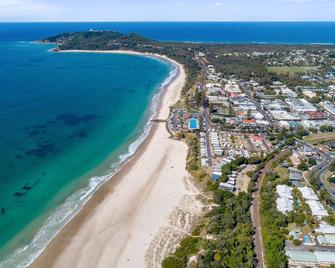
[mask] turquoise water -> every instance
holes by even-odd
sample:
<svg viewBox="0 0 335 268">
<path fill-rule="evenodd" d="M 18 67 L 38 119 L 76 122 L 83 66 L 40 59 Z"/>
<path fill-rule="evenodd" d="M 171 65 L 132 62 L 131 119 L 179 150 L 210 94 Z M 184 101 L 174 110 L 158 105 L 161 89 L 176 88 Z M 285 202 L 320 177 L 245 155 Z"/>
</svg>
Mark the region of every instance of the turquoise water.
<svg viewBox="0 0 335 268">
<path fill-rule="evenodd" d="M 164 62 L 151 58 L 129 55 L 70 53 L 56 53 L 48 52 L 51 46 L 12 41 L 0 43 L 0 171 L 0 210 L 0 262 L 10 259 L 6 267 L 17 267 L 20 262 L 25 263 L 34 256 L 30 254 L 40 251 L 53 234 L 67 221 L 72 214 L 92 193 L 97 185 L 106 179 L 105 175 L 112 173 L 118 166 L 121 160 L 134 151 L 144 130 L 150 114 L 150 103 L 165 79 L 169 77 L 172 67 Z M 12 256 L 19 248 L 21 252 Z"/>
</svg>

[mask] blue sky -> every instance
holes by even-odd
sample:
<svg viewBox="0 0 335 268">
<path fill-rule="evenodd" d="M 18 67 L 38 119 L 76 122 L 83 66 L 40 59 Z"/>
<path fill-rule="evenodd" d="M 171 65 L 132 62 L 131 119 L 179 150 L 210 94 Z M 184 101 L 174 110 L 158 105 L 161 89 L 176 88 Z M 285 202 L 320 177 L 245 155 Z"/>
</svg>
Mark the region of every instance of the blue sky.
<svg viewBox="0 0 335 268">
<path fill-rule="evenodd" d="M 335 21 L 335 0 L 192 0 L 78 0 L 0 0 L 0 21 Z"/>
</svg>

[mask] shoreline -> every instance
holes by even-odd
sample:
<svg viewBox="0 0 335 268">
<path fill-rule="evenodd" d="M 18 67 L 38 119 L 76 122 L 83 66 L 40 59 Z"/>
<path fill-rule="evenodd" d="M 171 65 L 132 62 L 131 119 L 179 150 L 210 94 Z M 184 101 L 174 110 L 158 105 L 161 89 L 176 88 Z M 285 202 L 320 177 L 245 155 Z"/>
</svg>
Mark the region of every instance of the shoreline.
<svg viewBox="0 0 335 268">
<path fill-rule="evenodd" d="M 105 54 L 125 54 L 138 56 L 145 57 L 149 57 L 166 61 L 174 65 L 178 68 L 178 71 L 181 67 L 183 69 L 182 65 L 174 60 L 167 57 L 168 56 L 163 55 L 145 52 L 140 52 L 129 50 L 60 50 L 56 48 L 50 49 L 50 51 L 57 53 L 86 53 Z"/>
<path fill-rule="evenodd" d="M 74 248 L 79 243 L 72 243 L 77 237 L 80 237 L 80 233 L 82 229 L 84 234 L 90 236 L 85 229 L 85 222 L 94 221 L 99 210 L 107 199 L 112 199 L 116 194 L 117 188 L 122 188 L 123 178 L 131 173 L 132 169 L 139 165 L 144 168 L 148 163 L 141 163 L 141 159 L 143 155 L 148 154 L 148 147 L 150 147 L 159 134 L 159 139 L 168 139 L 170 135 L 166 132 L 165 124 L 162 130 L 162 124 L 152 122 L 151 128 L 146 138 L 137 149 L 135 153 L 128 159 L 113 176 L 99 188 L 85 204 L 49 243 L 40 255 L 39 255 L 29 267 L 43 267 L 47 262 L 49 266 L 62 267 L 73 267 L 75 260 L 70 261 L 72 255 L 81 252 L 80 247 L 76 249 L 68 249 L 74 244 Z M 167 61 L 177 67 L 177 73 L 169 83 L 162 88 L 156 112 L 152 118 L 161 118 L 165 119 L 168 118 L 170 106 L 174 104 L 180 98 L 180 94 L 185 81 L 185 72 L 182 65 L 164 56 L 153 54 L 130 51 L 78 51 L 61 51 L 59 52 L 98 53 L 110 53 L 129 54 L 152 57 Z M 184 151 L 183 158 L 182 172 L 186 174 L 185 166 L 187 149 L 185 144 L 178 142 L 179 147 Z M 142 178 L 145 188 L 149 187 L 146 182 L 148 178 Z M 96 261 L 93 266 L 85 262 L 85 267 L 97 267 Z M 145 262 L 147 246 L 143 255 L 143 268 Z M 169 136 L 162 137 L 162 131 Z M 132 241 L 133 245 L 141 241 Z M 123 204 L 113 204 L 122 207 Z M 184 178 L 180 178 L 184 185 Z M 145 197 L 142 197 L 143 201 L 147 201 Z M 118 248 L 115 245 L 111 250 Z M 168 214 L 175 208 L 173 206 Z M 167 220 L 169 215 L 164 215 Z M 162 156 L 166 158 L 164 151 Z M 164 223 L 158 226 L 160 229 Z M 100 267 L 106 267 L 102 263 Z M 119 260 L 119 255 L 115 257 Z M 173 141 L 169 138 L 168 142 Z M 104 218 L 107 215 L 102 214 Z M 177 144 L 177 141 L 172 142 Z M 120 267 L 126 267 L 121 265 Z M 141 256 L 136 257 L 141 258 Z"/>
</svg>

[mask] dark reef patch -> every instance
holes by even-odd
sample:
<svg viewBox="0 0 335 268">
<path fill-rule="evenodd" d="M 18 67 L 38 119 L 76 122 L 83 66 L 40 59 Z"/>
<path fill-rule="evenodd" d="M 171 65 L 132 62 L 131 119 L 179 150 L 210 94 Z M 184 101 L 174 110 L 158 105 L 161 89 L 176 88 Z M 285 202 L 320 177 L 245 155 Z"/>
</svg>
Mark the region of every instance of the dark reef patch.
<svg viewBox="0 0 335 268">
<path fill-rule="evenodd" d="M 16 192 L 15 191 L 14 196 L 20 198 L 26 195 L 24 194 L 26 193 L 20 192 Z"/>
<path fill-rule="evenodd" d="M 42 125 L 42 124 L 40 125 L 36 125 L 25 128 L 25 131 L 28 137 L 34 137 L 39 135 L 45 132 L 48 126 L 46 125 Z"/>
<path fill-rule="evenodd" d="M 0 215 L 4 215 L 6 213 L 6 209 L 2 207 L 0 210 Z"/>
<path fill-rule="evenodd" d="M 77 126 L 83 123 L 89 122 L 97 119 L 97 115 L 93 114 L 78 115 L 65 113 L 66 114 L 60 114 L 55 117 L 55 120 L 59 121 L 64 124 L 68 126 Z"/>
<path fill-rule="evenodd" d="M 32 189 L 32 186 L 28 183 L 26 183 L 22 188 L 22 190 L 24 190 L 28 191 Z"/>
<path fill-rule="evenodd" d="M 42 144 L 38 144 L 36 147 L 25 151 L 25 154 L 28 155 L 39 157 L 44 157 L 55 152 L 56 150 L 56 149 L 52 144 L 48 143 L 44 143 Z"/>
<path fill-rule="evenodd" d="M 88 132 L 83 130 L 80 130 L 76 131 L 68 136 L 70 138 L 84 138 L 88 136 Z"/>
</svg>

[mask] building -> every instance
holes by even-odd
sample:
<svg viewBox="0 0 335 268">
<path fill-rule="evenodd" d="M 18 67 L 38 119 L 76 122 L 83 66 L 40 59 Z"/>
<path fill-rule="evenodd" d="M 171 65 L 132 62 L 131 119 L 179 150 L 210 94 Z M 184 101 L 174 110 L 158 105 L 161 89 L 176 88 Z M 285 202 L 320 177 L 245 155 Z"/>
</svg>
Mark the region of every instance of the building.
<svg viewBox="0 0 335 268">
<path fill-rule="evenodd" d="M 300 158 L 298 154 L 294 152 L 290 157 L 290 159 L 294 167 L 297 167 L 301 162 Z"/>
<path fill-rule="evenodd" d="M 302 113 L 309 112 L 313 112 L 317 111 L 317 108 L 309 102 L 307 100 L 300 98 L 301 99 L 297 99 L 291 98 L 293 99 L 286 99 L 285 102 L 289 105 L 291 110 L 297 112 Z"/>
<path fill-rule="evenodd" d="M 215 181 L 217 181 L 221 179 L 222 175 L 221 167 L 219 166 L 213 166 L 212 173 L 212 179 Z"/>
<path fill-rule="evenodd" d="M 313 267 L 317 267 L 318 261 L 316 256 L 313 252 L 305 251 L 295 251 L 289 250 L 285 252 L 288 258 L 289 264 L 291 266 L 306 267 L 304 266 Z"/>
<path fill-rule="evenodd" d="M 280 198 L 284 198 L 293 199 L 292 192 L 292 191 L 291 187 L 290 187 L 286 185 L 277 185 L 276 190 L 277 193 Z"/>
<path fill-rule="evenodd" d="M 219 185 L 219 189 L 224 190 L 228 190 L 234 192 L 236 189 L 237 188 L 233 185 L 228 183 L 224 183 L 222 181 Z"/>
<path fill-rule="evenodd" d="M 317 238 L 318 241 L 321 246 L 335 246 L 335 234 L 326 234 L 324 235 L 318 235 Z"/>
<path fill-rule="evenodd" d="M 321 203 L 320 201 L 312 200 L 307 200 L 306 202 L 309 206 L 311 210 L 313 216 L 319 219 L 321 219 L 321 218 L 329 215 L 327 211 Z"/>
<path fill-rule="evenodd" d="M 208 150 L 207 136 L 206 133 L 202 132 L 200 132 L 200 150 L 201 162 L 201 166 L 205 167 L 209 166 Z"/>
<path fill-rule="evenodd" d="M 304 186 L 306 187 L 298 187 L 298 189 L 301 193 L 304 199 L 307 200 L 317 200 L 317 201 L 319 200 L 317 196 L 314 192 L 310 187 Z"/>
<path fill-rule="evenodd" d="M 322 266 L 330 266 L 331 264 L 335 264 L 335 252 L 327 251 L 315 251 L 314 253 L 317 259 L 319 265 Z"/>
<path fill-rule="evenodd" d="M 328 101 L 326 101 L 322 103 L 323 108 L 329 113 L 333 115 L 335 115 L 335 105 L 332 103 Z"/>
<path fill-rule="evenodd" d="M 312 98 L 316 96 L 316 93 L 312 91 L 308 90 L 303 90 L 302 93 L 306 96 L 311 99 Z"/>
<path fill-rule="evenodd" d="M 288 250 L 287 249 L 286 254 L 288 256 L 289 266 L 292 267 L 328 267 L 332 264 L 335 264 L 335 252 L 331 251 L 313 251 L 315 252 L 307 251 L 300 251 Z"/>
<path fill-rule="evenodd" d="M 226 92 L 230 93 L 234 93 L 238 94 L 242 92 L 238 84 L 234 81 L 229 81 L 225 86 L 225 88 L 224 88 Z"/>
<path fill-rule="evenodd" d="M 327 117 L 325 113 L 323 112 L 318 111 L 312 112 L 312 111 L 310 112 L 306 112 L 307 118 L 309 120 L 319 120 L 326 119 Z"/>
<path fill-rule="evenodd" d="M 316 228 L 315 231 L 316 233 L 331 234 L 335 234 L 335 226 L 330 225 L 323 221 L 321 223 L 320 221 L 319 228 Z"/>
<path fill-rule="evenodd" d="M 210 135 L 210 141 L 212 145 L 214 152 L 215 155 L 220 156 L 224 153 L 223 152 L 219 139 L 218 134 L 217 132 L 210 132 L 209 137 Z"/>
<path fill-rule="evenodd" d="M 293 185 L 298 186 L 302 186 L 301 181 L 302 183 L 303 178 L 301 172 L 298 170 L 294 168 L 290 168 L 289 171 L 290 171 L 289 174 L 289 180 Z"/>
<path fill-rule="evenodd" d="M 289 212 L 293 210 L 293 200 L 286 198 L 284 198 L 278 197 L 276 201 L 277 209 L 280 212 L 284 214 L 288 214 L 286 213 Z"/>
<path fill-rule="evenodd" d="M 300 121 L 301 119 L 300 117 L 287 112 L 288 111 L 282 110 L 272 110 L 270 111 L 269 111 L 273 118 L 277 120 L 284 121 Z"/>
</svg>

